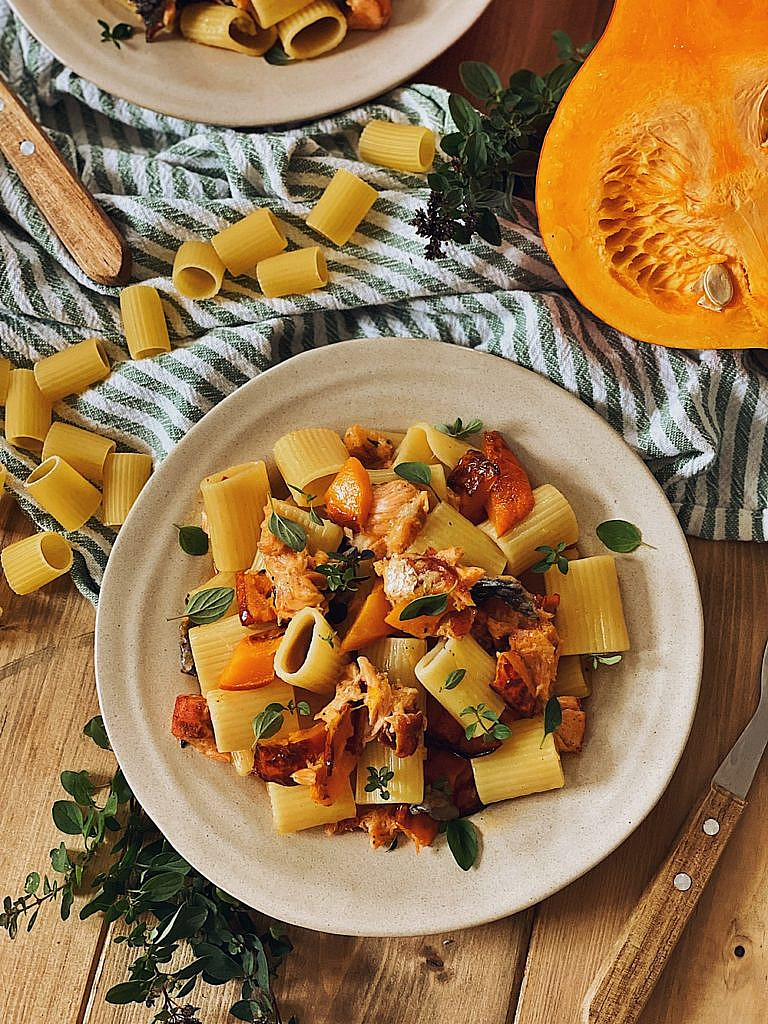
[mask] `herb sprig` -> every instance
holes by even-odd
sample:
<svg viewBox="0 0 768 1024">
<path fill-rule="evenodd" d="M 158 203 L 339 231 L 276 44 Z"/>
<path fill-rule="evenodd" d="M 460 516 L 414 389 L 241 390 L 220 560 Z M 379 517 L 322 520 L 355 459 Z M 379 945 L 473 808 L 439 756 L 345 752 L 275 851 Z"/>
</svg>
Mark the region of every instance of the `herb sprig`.
<svg viewBox="0 0 768 1024">
<path fill-rule="evenodd" d="M 311 521 L 316 525 L 321 526 L 325 525 L 324 520 L 320 517 L 312 503 L 318 496 L 314 494 L 310 494 L 306 490 L 286 482 L 289 489 L 293 492 L 300 494 L 304 499 L 309 507 L 308 513 Z"/>
<path fill-rule="evenodd" d="M 511 729 L 499 720 L 499 714 L 487 707 L 485 703 L 480 703 L 475 706 L 468 706 L 459 714 L 463 717 L 472 716 L 475 720 L 465 727 L 465 736 L 467 740 L 473 739 L 478 732 L 484 742 L 490 743 L 496 740 L 503 741 L 511 736 Z"/>
<path fill-rule="evenodd" d="M 158 1024 L 201 1024 L 196 1007 L 184 1001 L 199 981 L 216 986 L 237 978 L 241 983 L 240 997 L 230 1008 L 231 1015 L 243 1021 L 277 1024 L 281 1020 L 271 982 L 283 958 L 293 949 L 276 924 L 260 932 L 249 909 L 202 877 L 170 846 L 136 802 L 119 768 L 105 784 L 85 771 L 63 771 L 60 781 L 70 799 L 57 801 L 52 810 L 55 825 L 68 837 L 80 837 L 81 849 L 75 850 L 72 841 L 62 842 L 49 853 L 53 879 L 34 870 L 27 875 L 21 896 L 3 898 L 0 926 L 14 939 L 23 920 L 30 931 L 42 907 L 58 902 L 62 920 L 69 918 L 76 892 L 90 890 L 92 897 L 79 912 L 81 920 L 100 912 L 108 923 L 121 921 L 131 929 L 115 938 L 137 954 L 128 969 L 128 979 L 110 988 L 105 997 L 110 1004 L 144 1004 L 154 1010 L 152 1021 Z M 101 746 L 108 746 L 102 720 L 97 716 L 82 730 Z M 186 946 L 194 958 L 176 971 L 168 967 L 176 952 Z M 92 875 L 98 855 L 100 870 Z"/>
<path fill-rule="evenodd" d="M 306 548 L 307 542 L 307 532 L 302 525 L 277 513 L 272 504 L 272 510 L 268 522 L 268 529 L 274 536 L 293 551 L 300 552 Z"/>
<path fill-rule="evenodd" d="M 553 696 L 546 702 L 544 713 L 544 734 L 541 741 L 540 748 L 542 747 L 548 735 L 555 732 L 562 724 L 562 708 L 557 697 Z"/>
<path fill-rule="evenodd" d="M 428 595 L 418 598 L 410 602 L 402 608 L 399 614 L 400 621 L 408 621 L 423 616 L 435 617 L 442 614 L 446 610 L 449 594 L 443 592 L 442 594 Z"/>
<path fill-rule="evenodd" d="M 395 776 L 395 771 L 384 766 L 379 769 L 373 766 L 367 766 L 368 778 L 365 787 L 365 792 L 372 793 L 379 792 L 383 801 L 389 801 L 391 796 L 388 785 Z"/>
<path fill-rule="evenodd" d="M 306 701 L 300 701 L 296 703 L 291 699 L 286 705 L 276 702 L 271 703 L 260 713 L 254 717 L 252 724 L 255 740 L 265 740 L 271 738 L 283 727 L 284 721 L 283 711 L 291 714 L 309 716 L 311 712 L 309 705 Z"/>
<path fill-rule="evenodd" d="M 466 674 L 466 669 L 456 669 L 449 673 L 440 689 L 443 690 L 452 690 L 461 683 Z"/>
<path fill-rule="evenodd" d="M 177 618 L 187 617 L 195 624 L 206 624 L 217 621 L 225 615 L 235 596 L 234 588 L 220 587 L 202 589 L 188 597 L 183 615 Z"/>
<path fill-rule="evenodd" d="M 458 417 L 452 424 L 440 423 L 435 425 L 436 429 L 445 434 L 456 438 L 461 439 L 479 432 L 483 429 L 483 421 L 477 418 L 469 420 L 465 425 L 460 417 Z"/>
<path fill-rule="evenodd" d="M 475 234 L 495 247 L 502 242 L 498 214 L 511 212 L 515 196 L 531 198 L 539 154 L 547 128 L 566 89 L 592 47 L 591 43 L 575 49 L 567 34 L 559 32 L 554 35 L 561 63 L 542 77 L 526 69 L 515 72 L 505 86 L 494 69 L 480 62 L 463 62 L 458 70 L 466 90 L 484 105 L 484 114 L 477 110 L 462 95 L 452 94 L 448 105 L 457 130 L 442 137 L 441 147 L 447 158 L 427 179 L 431 190 L 427 208 L 417 212 L 414 222 L 418 234 L 427 239 L 426 254 L 429 258 L 441 258 L 446 241 L 467 245 Z"/>
<path fill-rule="evenodd" d="M 554 547 L 546 545 L 538 546 L 534 550 L 543 554 L 542 559 L 531 567 L 531 571 L 537 573 L 547 573 L 552 567 L 556 565 L 561 574 L 566 575 L 569 570 L 569 562 L 567 558 L 564 554 L 567 546 L 565 541 L 561 541 Z"/>
<path fill-rule="evenodd" d="M 466 818 L 456 818 L 448 821 L 445 829 L 448 846 L 456 862 L 462 870 L 467 871 L 472 867 L 477 858 L 479 847 L 477 830 L 473 823 Z"/>
<path fill-rule="evenodd" d="M 362 576 L 357 574 L 361 561 L 366 561 L 374 557 L 374 552 L 367 550 L 360 551 L 352 547 L 344 551 L 339 551 L 329 554 L 327 561 L 316 566 L 314 571 L 326 577 L 328 589 L 332 592 L 354 592 L 358 589 L 356 584 L 369 579 L 369 576 Z"/>
<path fill-rule="evenodd" d="M 127 23 L 118 23 L 112 28 L 104 19 L 96 19 L 102 31 L 100 39 L 101 42 L 112 42 L 119 49 L 121 48 L 120 43 L 132 38 L 135 33 L 135 27 Z"/>
</svg>

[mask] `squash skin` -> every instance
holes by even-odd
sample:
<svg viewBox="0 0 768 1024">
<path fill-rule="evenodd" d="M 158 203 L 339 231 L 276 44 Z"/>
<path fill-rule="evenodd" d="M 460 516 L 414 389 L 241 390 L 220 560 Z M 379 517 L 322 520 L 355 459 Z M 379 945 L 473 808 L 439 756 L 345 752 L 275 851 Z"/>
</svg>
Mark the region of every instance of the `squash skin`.
<svg viewBox="0 0 768 1024">
<path fill-rule="evenodd" d="M 637 339 L 678 348 L 768 348 L 768 93 L 768 4 L 761 0 L 618 0 L 604 35 L 575 78 L 561 102 L 544 143 L 537 176 L 536 197 L 541 234 L 555 266 L 578 300 L 606 323 Z M 718 312 L 696 305 L 702 291 L 696 285 L 707 265 L 724 262 L 734 283 L 734 299 Z"/>
</svg>

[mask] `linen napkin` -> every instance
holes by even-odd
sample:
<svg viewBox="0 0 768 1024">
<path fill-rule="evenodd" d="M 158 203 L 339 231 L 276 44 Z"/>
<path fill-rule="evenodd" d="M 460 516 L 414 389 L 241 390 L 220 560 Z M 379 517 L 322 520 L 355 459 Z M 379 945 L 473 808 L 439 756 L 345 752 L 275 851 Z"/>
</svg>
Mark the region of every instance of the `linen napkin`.
<svg viewBox="0 0 768 1024">
<path fill-rule="evenodd" d="M 638 343 L 601 323 L 574 300 L 554 269 L 538 235 L 533 204 L 518 202 L 497 249 L 481 242 L 451 249 L 441 261 L 427 260 L 411 219 L 428 198 L 424 178 L 363 164 L 357 160 L 357 139 L 369 118 L 420 122 L 441 134 L 452 129 L 445 90 L 423 84 L 402 88 L 366 105 L 301 127 L 243 132 L 168 118 L 112 97 L 65 68 L 29 34 L 0 0 L 0 69 L 128 239 L 134 258 L 134 280 L 153 284 L 163 299 L 173 346 L 171 354 L 139 362 L 130 362 L 121 330 L 117 289 L 95 284 L 84 276 L 47 226 L 13 171 L 0 161 L 0 353 L 21 367 L 94 334 L 102 339 L 114 366 L 108 380 L 55 406 L 54 417 L 115 438 L 119 450 L 150 452 L 157 463 L 211 407 L 252 377 L 299 352 L 350 338 L 393 335 L 433 337 L 492 353 L 543 374 L 597 410 L 648 464 L 689 534 L 709 538 L 765 539 L 768 528 L 768 384 L 739 352 L 681 352 Z M 304 296 L 266 301 L 250 278 L 228 279 L 216 300 L 195 303 L 176 294 L 169 279 L 175 250 L 187 238 L 206 238 L 259 205 L 271 208 L 284 224 L 291 247 L 326 243 L 303 224 L 306 216 L 337 168 L 351 169 L 378 189 L 381 197 L 351 242 L 342 249 L 326 246 L 331 277 L 329 288 Z M 70 536 L 76 553 L 73 575 L 80 590 L 95 602 L 115 533 L 94 520 Z M 42 529 L 59 527 L 26 497 L 21 485 L 37 460 L 0 440 L 0 458 L 22 506 Z"/>
</svg>

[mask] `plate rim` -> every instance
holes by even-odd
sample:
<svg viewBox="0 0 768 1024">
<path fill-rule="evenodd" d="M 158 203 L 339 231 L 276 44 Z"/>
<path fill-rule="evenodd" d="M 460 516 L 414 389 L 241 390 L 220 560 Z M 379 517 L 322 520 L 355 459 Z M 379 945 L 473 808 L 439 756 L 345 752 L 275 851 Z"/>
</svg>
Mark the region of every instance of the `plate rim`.
<svg viewBox="0 0 768 1024">
<path fill-rule="evenodd" d="M 601 852 L 565 882 L 556 882 L 541 888 L 528 900 L 516 903 L 515 907 L 475 914 L 460 914 L 444 926 L 450 930 L 473 927 L 492 922 L 522 911 L 571 885 L 605 860 L 637 830 L 655 807 L 669 786 L 687 745 L 700 697 L 704 650 L 704 620 L 699 583 L 689 545 L 667 497 L 646 464 L 611 425 L 577 396 L 541 374 L 506 359 L 503 364 L 513 373 L 534 378 L 539 386 L 558 395 L 558 399 L 575 406 L 621 443 L 638 468 L 642 468 L 648 482 L 669 508 L 685 558 L 688 579 L 696 604 L 696 633 L 691 638 L 691 663 L 695 671 L 696 684 L 686 720 L 680 732 L 677 747 L 664 775 L 663 781 L 632 822 L 617 833 L 617 838 L 601 848 Z M 158 479 L 163 468 L 208 417 L 289 364 L 304 363 L 332 358 L 335 348 L 365 345 L 373 348 L 394 342 L 427 347 L 446 346 L 445 340 L 385 336 L 384 337 L 351 339 L 299 353 L 279 362 L 238 388 L 205 414 L 176 445 L 154 472 L 149 484 Z M 284 912 L 278 900 L 270 896 L 269 905 L 255 908 L 291 925 L 332 934 L 368 937 L 394 937 L 417 936 L 430 933 L 419 927 L 378 928 L 374 931 L 367 928 L 323 924 L 322 929 L 309 924 L 288 907 Z M 94 663 L 99 704 L 111 745 L 115 748 L 103 699 L 102 658 L 105 646 L 105 603 L 98 601 L 94 640 Z M 120 531 L 107 564 L 100 595 L 110 587 L 116 561 L 113 556 L 127 540 L 128 532 Z M 504 358 L 494 354 L 460 345 L 451 345 L 451 349 L 491 358 Z M 175 849 L 207 879 L 209 874 L 198 867 L 194 851 L 191 856 L 168 839 Z M 140 506 L 141 497 L 125 520 L 127 526 Z M 129 785 L 133 788 L 130 772 L 123 770 Z M 251 904 L 240 895 L 234 893 L 246 906 Z M 223 888 L 221 880 L 213 882 Z M 444 928 L 441 920 L 438 931 Z"/>
<path fill-rule="evenodd" d="M 212 119 L 181 98 L 179 106 L 160 89 L 149 103 L 139 84 L 134 92 L 130 87 L 122 86 L 117 90 L 110 84 L 109 61 L 95 59 L 94 66 L 60 48 L 55 33 L 56 22 L 42 8 L 35 12 L 40 0 L 7 0 L 12 11 L 34 38 L 64 66 L 102 90 L 117 98 L 162 115 L 209 125 L 234 128 L 264 128 L 277 125 L 291 126 L 322 118 L 360 105 L 391 90 L 417 75 L 421 69 L 436 59 L 463 36 L 495 0 L 464 0 L 456 15 L 455 27 L 439 32 L 440 19 L 436 19 L 438 30 L 422 35 L 425 45 L 417 50 L 418 57 L 391 74 L 384 73 L 389 63 L 380 60 L 374 63 L 381 73 L 370 85 L 368 78 L 350 93 L 338 93 L 345 98 L 322 103 L 311 112 L 298 113 L 289 111 L 286 115 L 249 117 L 241 106 L 243 99 L 219 110 L 222 116 Z M 320 77 L 333 78 L 327 72 L 327 65 L 321 65 Z M 84 52 L 102 54 L 101 50 L 92 48 Z M 46 35 L 45 26 L 50 24 L 52 37 Z M 145 76 L 138 74 L 133 79 L 141 82 Z M 283 96 L 291 90 L 281 89 Z"/>
</svg>

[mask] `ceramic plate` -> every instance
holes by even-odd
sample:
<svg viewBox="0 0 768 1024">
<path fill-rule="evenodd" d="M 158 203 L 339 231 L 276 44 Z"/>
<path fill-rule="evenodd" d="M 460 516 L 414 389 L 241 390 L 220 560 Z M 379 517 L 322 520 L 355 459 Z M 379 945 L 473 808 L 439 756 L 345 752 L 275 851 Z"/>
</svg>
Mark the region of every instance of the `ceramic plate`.
<svg viewBox="0 0 768 1024">
<path fill-rule="evenodd" d="M 176 849 L 207 877 L 244 902 L 287 922 L 336 934 L 401 935 L 459 929 L 502 917 L 543 899 L 598 863 L 635 829 L 663 793 L 683 750 L 697 702 L 702 654 L 702 623 L 699 593 L 689 551 L 673 511 L 644 464 L 600 417 L 552 383 L 498 357 L 431 341 L 382 339 L 342 343 L 301 354 L 254 379 L 205 416 L 157 469 L 120 532 L 105 574 L 97 618 L 96 661 L 99 695 L 108 733 L 127 779 L 143 806 Z M 390 853 L 372 850 L 364 833 L 327 838 L 320 829 L 283 837 L 273 834 L 266 787 L 181 748 L 168 731 L 176 694 L 192 690 L 194 680 L 178 673 L 177 624 L 166 620 L 181 609 L 185 592 L 201 581 L 203 569 L 179 549 L 173 522 L 182 522 L 196 505 L 199 479 L 226 466 L 269 455 L 278 436 L 299 426 L 322 425 L 341 430 L 356 421 L 396 430 L 418 420 L 450 422 L 477 416 L 509 438 L 536 485 L 550 481 L 571 499 L 581 526 L 583 555 L 606 553 L 593 532 L 603 519 L 624 518 L 638 524 L 650 546 L 617 558 L 632 648 L 619 665 L 598 671 L 589 703 L 588 738 L 582 755 L 564 758 L 566 788 L 489 807 L 474 818 L 483 838 L 478 866 L 466 873 L 457 868 L 442 838 L 418 855 L 408 843 Z"/>
<path fill-rule="evenodd" d="M 163 113 L 195 121 L 234 126 L 256 126 L 307 120 L 362 103 L 406 80 L 455 42 L 483 12 L 491 0 L 394 0 L 392 22 L 381 32 L 351 32 L 340 48 L 320 58 L 279 67 L 269 65 L 264 60 L 191 43 L 176 35 L 145 45 L 140 32 L 120 49 L 100 41 L 99 18 L 112 24 L 126 20 L 126 8 L 117 0 L 81 0 L 53 3 L 48 0 L 8 0 L 30 31 L 65 65 L 110 93 Z"/>
</svg>

